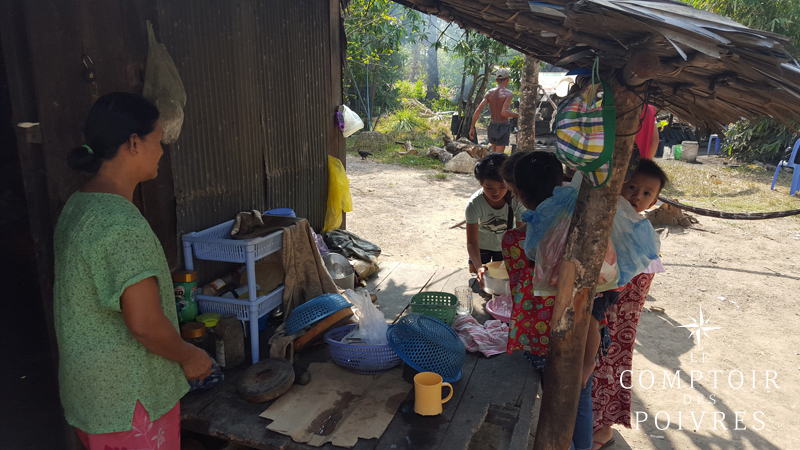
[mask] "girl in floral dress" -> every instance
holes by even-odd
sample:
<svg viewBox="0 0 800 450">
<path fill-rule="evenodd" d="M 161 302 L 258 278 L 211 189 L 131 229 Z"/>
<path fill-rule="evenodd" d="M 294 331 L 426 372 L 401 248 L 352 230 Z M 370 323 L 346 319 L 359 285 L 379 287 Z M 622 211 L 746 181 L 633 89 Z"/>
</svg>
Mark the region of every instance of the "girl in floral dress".
<svg viewBox="0 0 800 450">
<path fill-rule="evenodd" d="M 513 303 L 507 352 L 512 353 L 516 350 L 524 350 L 526 356 L 535 367 L 543 368 L 550 331 L 550 319 L 554 303 L 554 296 L 537 296 L 532 287 L 533 273 L 533 265 L 524 253 L 525 226 L 507 231 L 504 235 L 502 245 L 504 261 L 508 271 Z M 506 185 L 526 208 L 533 210 L 543 201 L 552 195 L 554 188 L 560 185 L 563 179 L 563 169 L 561 164 L 553 154 L 544 152 L 519 152 L 512 156 L 503 167 L 503 177 Z"/>
<path fill-rule="evenodd" d="M 507 267 L 513 300 L 507 353 L 512 353 L 516 350 L 524 350 L 526 359 L 537 369 L 544 369 L 546 355 L 550 337 L 550 323 L 556 296 L 542 294 L 533 288 L 533 264 L 523 251 L 527 228 L 523 226 L 506 232 L 502 242 L 503 256 Z M 515 155 L 506 162 L 502 171 L 505 184 L 526 208 L 533 210 L 542 202 L 553 195 L 553 190 L 563 182 L 563 167 L 553 154 L 542 152 L 531 152 Z M 601 334 L 597 332 L 596 339 L 587 339 L 586 357 L 584 363 L 583 385 L 580 395 L 571 448 L 581 450 L 592 449 L 592 372 Z M 609 292 L 599 293 L 595 301 L 595 307 L 601 307 L 605 313 L 605 297 Z M 593 311 L 593 326 L 606 321 Z"/>
</svg>

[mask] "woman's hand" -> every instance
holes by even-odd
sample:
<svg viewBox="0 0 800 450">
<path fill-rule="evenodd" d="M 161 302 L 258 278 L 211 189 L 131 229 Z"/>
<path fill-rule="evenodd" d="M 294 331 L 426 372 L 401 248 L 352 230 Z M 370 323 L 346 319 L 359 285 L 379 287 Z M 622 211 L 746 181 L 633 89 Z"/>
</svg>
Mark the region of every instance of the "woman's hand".
<svg viewBox="0 0 800 450">
<path fill-rule="evenodd" d="M 203 350 L 197 347 L 192 346 L 193 349 L 190 353 L 189 359 L 180 362 L 185 375 L 188 380 L 202 380 L 206 378 L 211 374 L 212 368 L 212 363 L 207 353 Z"/>
<path fill-rule="evenodd" d="M 151 277 L 127 287 L 120 298 L 120 305 L 124 321 L 134 338 L 150 351 L 165 358 L 180 363 L 188 379 L 202 379 L 210 374 L 211 364 L 209 357 L 205 351 L 188 343 L 183 340 L 171 321 L 165 315 L 161 307 L 158 284 L 155 277 Z"/>
</svg>

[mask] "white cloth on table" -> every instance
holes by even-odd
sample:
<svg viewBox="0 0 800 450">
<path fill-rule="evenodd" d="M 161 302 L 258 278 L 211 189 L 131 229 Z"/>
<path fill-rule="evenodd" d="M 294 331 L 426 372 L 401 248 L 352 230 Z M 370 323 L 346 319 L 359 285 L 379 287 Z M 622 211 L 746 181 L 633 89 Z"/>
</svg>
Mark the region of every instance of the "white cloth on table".
<svg viewBox="0 0 800 450">
<path fill-rule="evenodd" d="M 509 332 L 508 325 L 498 320 L 487 320 L 484 325 L 479 324 L 474 317 L 467 315 L 457 315 L 452 324 L 452 328 L 457 332 L 458 336 L 468 351 L 473 352 L 479 351 L 487 357 L 506 352 Z"/>
</svg>

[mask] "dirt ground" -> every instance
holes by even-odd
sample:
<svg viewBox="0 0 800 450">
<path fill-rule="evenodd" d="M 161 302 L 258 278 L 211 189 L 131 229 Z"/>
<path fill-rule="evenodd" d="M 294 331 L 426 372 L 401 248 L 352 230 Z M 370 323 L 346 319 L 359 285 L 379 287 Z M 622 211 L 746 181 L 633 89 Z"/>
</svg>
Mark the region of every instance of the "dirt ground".
<svg viewBox="0 0 800 450">
<path fill-rule="evenodd" d="M 702 231 L 673 227 L 661 245 L 666 273 L 655 276 L 639 325 L 633 367 L 633 429 L 617 428 L 617 449 L 800 449 L 797 421 L 800 417 L 800 234 L 800 220 L 788 218 L 760 221 L 735 221 L 698 217 Z M 466 201 L 480 187 L 471 176 L 451 174 L 445 179 L 436 178 L 436 172 L 379 164 L 348 155 L 346 162 L 355 211 L 347 214 L 347 229 L 383 247 L 381 260 L 464 268 L 467 260 L 464 228 L 450 228 L 463 220 Z M 698 339 L 689 334 L 697 328 L 681 326 L 701 321 L 707 329 Z M 680 384 L 674 380 L 676 371 L 680 371 Z M 651 311 L 651 307 L 663 308 L 664 312 Z"/>
</svg>

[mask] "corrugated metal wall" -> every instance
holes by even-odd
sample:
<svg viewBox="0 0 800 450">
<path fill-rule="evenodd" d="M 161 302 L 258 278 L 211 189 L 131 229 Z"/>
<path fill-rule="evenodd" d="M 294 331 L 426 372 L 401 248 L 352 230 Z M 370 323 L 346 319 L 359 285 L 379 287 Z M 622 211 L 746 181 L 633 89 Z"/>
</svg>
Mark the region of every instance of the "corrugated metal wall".
<svg viewBox="0 0 800 450">
<path fill-rule="evenodd" d="M 180 139 L 172 147 L 172 161 L 177 212 L 177 230 L 179 234 L 199 230 L 234 217 L 239 211 L 285 207 L 294 208 L 298 216 L 307 217 L 314 228 L 321 228 L 326 210 L 328 137 L 334 104 L 331 99 L 330 3 L 325 0 L 236 1 L 188 0 L 161 0 L 159 4 L 159 37 L 167 47 L 179 70 L 187 92 L 186 116 Z"/>
</svg>

